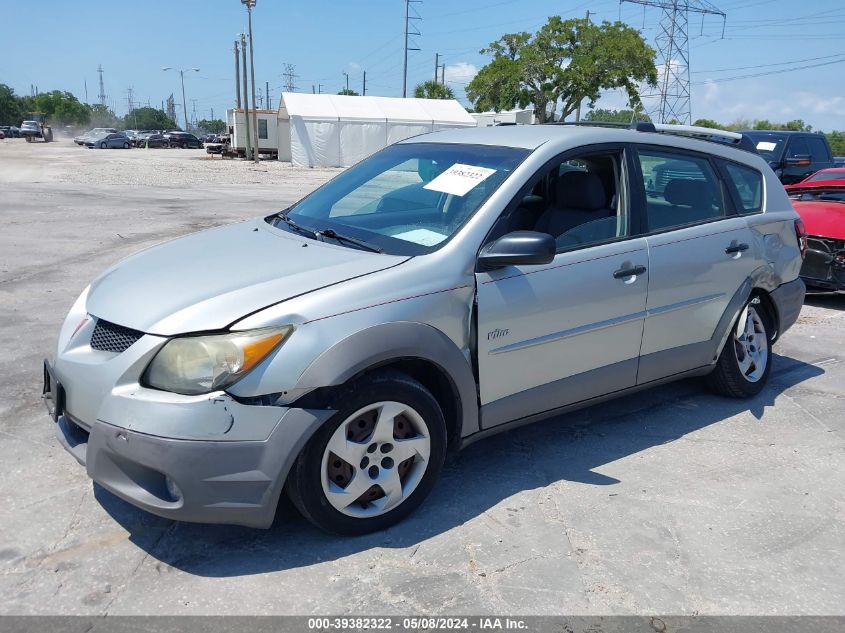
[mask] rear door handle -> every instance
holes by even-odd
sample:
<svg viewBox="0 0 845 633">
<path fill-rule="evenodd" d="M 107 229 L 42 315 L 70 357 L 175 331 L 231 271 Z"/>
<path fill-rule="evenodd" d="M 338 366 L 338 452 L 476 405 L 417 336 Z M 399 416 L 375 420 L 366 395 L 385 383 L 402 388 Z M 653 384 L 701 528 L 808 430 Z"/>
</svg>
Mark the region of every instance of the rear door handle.
<svg viewBox="0 0 845 633">
<path fill-rule="evenodd" d="M 725 250 L 725 254 L 734 254 L 743 252 L 749 249 L 749 245 L 745 243 L 732 242 Z"/>
<path fill-rule="evenodd" d="M 646 267 L 641 265 L 623 268 L 617 270 L 613 272 L 613 277 L 617 279 L 621 279 L 638 275 L 640 275 L 646 272 Z"/>
</svg>

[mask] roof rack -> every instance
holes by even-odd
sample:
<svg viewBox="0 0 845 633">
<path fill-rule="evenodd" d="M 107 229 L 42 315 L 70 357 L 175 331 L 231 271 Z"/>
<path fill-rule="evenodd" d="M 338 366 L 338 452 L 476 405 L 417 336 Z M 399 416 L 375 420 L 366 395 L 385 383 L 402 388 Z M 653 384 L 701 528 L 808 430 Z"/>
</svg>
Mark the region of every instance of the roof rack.
<svg viewBox="0 0 845 633">
<path fill-rule="evenodd" d="M 756 146 L 752 139 L 743 133 L 697 126 L 673 124 L 659 124 L 648 122 L 632 122 L 631 124 L 599 121 L 579 121 L 577 122 L 557 122 L 558 125 L 588 126 L 630 129 L 642 132 L 670 134 L 682 136 L 687 136 L 701 140 L 733 145 L 740 149 L 757 154 Z"/>
</svg>

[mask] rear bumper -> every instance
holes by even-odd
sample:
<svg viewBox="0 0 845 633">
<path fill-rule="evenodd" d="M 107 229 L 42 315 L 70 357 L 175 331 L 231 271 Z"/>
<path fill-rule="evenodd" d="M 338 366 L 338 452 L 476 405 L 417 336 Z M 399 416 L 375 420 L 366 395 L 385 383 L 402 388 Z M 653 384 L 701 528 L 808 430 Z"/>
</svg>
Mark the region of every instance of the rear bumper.
<svg viewBox="0 0 845 633">
<path fill-rule="evenodd" d="M 792 281 L 782 284 L 771 293 L 771 297 L 778 313 L 778 337 L 788 330 L 797 320 L 804 302 L 806 288 L 802 278 L 798 278 Z"/>
<path fill-rule="evenodd" d="M 86 470 L 91 479 L 120 498 L 144 510 L 169 519 L 192 522 L 233 524 L 267 529 L 273 522 L 280 493 L 292 463 L 310 436 L 334 412 L 318 410 L 287 409 L 271 435 L 264 441 L 208 441 L 171 439 L 144 434 L 98 421 L 90 426 L 65 414 L 58 419 L 56 433 L 59 442 Z M 166 477 L 179 488 L 176 496 L 169 491 Z"/>
</svg>

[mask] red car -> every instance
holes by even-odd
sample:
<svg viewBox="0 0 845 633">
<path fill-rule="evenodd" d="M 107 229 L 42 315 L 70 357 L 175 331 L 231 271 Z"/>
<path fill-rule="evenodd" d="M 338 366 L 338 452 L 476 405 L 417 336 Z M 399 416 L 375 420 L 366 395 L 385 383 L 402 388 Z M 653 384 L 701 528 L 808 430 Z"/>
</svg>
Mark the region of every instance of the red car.
<svg viewBox="0 0 845 633">
<path fill-rule="evenodd" d="M 814 182 L 837 180 L 845 180 L 845 167 L 836 167 L 832 168 L 822 169 L 815 172 L 803 180 L 799 184 Z M 786 189 L 790 189 L 788 185 Z"/>
<path fill-rule="evenodd" d="M 805 181 L 785 187 L 795 209 L 801 217 L 807 233 L 807 251 L 801 271 L 801 276 L 809 288 L 834 291 L 845 290 L 845 170 L 838 170 L 844 172 L 841 179 L 812 181 L 812 176 Z"/>
</svg>

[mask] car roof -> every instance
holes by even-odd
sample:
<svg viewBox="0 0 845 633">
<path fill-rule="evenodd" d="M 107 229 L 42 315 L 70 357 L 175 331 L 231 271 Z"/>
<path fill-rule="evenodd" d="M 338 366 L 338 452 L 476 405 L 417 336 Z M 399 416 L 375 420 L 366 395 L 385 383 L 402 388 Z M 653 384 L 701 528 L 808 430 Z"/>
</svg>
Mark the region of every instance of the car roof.
<svg viewBox="0 0 845 633">
<path fill-rule="evenodd" d="M 814 132 L 787 130 L 742 130 L 741 134 L 774 134 L 791 136 L 796 135 L 823 136 L 822 134 Z"/>
<path fill-rule="evenodd" d="M 613 127 L 582 125 L 541 124 L 537 125 L 527 125 L 455 128 L 424 134 L 406 139 L 402 143 L 422 142 L 426 143 L 469 144 L 519 148 L 533 150 L 545 145 L 549 149 L 560 152 L 581 146 L 605 143 L 633 143 L 665 146 L 691 150 L 749 162 L 759 159 L 759 155 L 722 143 L 673 134 L 641 131 L 625 127 Z"/>
</svg>

